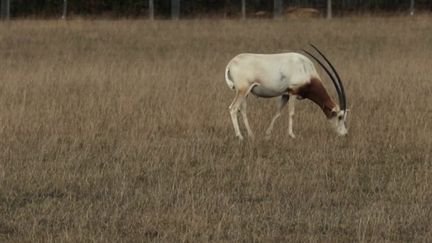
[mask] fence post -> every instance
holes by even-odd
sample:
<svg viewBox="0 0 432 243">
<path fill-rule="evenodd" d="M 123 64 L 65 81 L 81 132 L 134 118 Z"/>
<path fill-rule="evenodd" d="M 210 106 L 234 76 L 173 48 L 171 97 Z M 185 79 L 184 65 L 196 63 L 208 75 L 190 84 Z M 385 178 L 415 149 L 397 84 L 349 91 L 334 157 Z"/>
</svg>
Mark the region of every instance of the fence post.
<svg viewBox="0 0 432 243">
<path fill-rule="evenodd" d="M 332 2 L 331 0 L 327 0 L 327 19 L 331 19 L 332 17 Z"/>
<path fill-rule="evenodd" d="M 242 0 L 241 5 L 242 19 L 245 19 L 246 17 L 246 0 Z"/>
<path fill-rule="evenodd" d="M 175 20 L 178 20 L 180 15 L 180 0 L 171 0 L 171 18 Z"/>
<path fill-rule="evenodd" d="M 154 20 L 154 0 L 149 0 L 149 16 L 150 20 Z"/>
<path fill-rule="evenodd" d="M 67 15 L 67 3 L 68 5 L 67 0 L 64 0 L 63 5 L 63 10 L 62 19 L 66 19 Z"/>
<path fill-rule="evenodd" d="M 1 0 L 1 19 L 4 20 L 9 20 L 10 18 L 10 0 Z"/>
<path fill-rule="evenodd" d="M 414 15 L 415 9 L 415 0 L 411 0 L 410 3 L 410 15 Z"/>
<path fill-rule="evenodd" d="M 274 7 L 273 16 L 274 18 L 278 18 L 282 17 L 283 7 L 283 0 L 274 0 Z"/>
</svg>

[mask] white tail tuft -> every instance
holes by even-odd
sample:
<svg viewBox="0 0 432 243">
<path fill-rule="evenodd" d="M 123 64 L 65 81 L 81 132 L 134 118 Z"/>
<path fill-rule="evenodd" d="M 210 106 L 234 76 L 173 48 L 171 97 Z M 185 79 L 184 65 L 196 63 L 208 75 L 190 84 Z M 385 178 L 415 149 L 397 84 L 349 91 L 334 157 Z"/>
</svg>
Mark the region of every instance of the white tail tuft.
<svg viewBox="0 0 432 243">
<path fill-rule="evenodd" d="M 230 71 L 228 67 L 225 72 L 225 78 L 226 82 L 230 89 L 234 90 L 235 88 L 233 81 L 231 80 Z"/>
</svg>

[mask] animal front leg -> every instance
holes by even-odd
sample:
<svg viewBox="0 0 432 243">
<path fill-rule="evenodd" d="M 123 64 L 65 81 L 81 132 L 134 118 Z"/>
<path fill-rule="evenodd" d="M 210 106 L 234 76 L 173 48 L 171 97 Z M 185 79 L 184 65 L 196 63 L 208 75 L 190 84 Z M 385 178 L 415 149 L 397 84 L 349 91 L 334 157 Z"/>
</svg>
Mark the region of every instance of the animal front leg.
<svg viewBox="0 0 432 243">
<path fill-rule="evenodd" d="M 289 135 L 291 138 L 295 138 L 296 136 L 294 135 L 292 125 L 293 127 L 293 119 L 295 108 L 295 98 L 293 97 L 289 100 L 288 104 L 289 116 Z"/>
<path fill-rule="evenodd" d="M 279 100 L 278 102 L 277 109 L 276 113 L 271 122 L 267 130 L 266 131 L 266 139 L 269 139 L 275 122 L 281 115 L 281 111 L 286 104 L 287 104 L 289 97 L 289 95 L 282 95 Z"/>
<path fill-rule="evenodd" d="M 241 104 L 240 111 L 242 115 L 244 123 L 248 133 L 249 137 L 254 138 L 254 135 L 250 127 L 247 116 L 246 109 L 247 107 L 246 100 L 245 98 Z"/>
</svg>

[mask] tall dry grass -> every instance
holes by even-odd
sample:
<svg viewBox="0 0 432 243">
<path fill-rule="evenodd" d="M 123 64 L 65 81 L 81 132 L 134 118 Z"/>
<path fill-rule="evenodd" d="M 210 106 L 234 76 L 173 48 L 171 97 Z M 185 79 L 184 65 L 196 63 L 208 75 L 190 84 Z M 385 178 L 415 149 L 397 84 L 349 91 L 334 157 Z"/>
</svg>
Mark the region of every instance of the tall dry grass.
<svg viewBox="0 0 432 243">
<path fill-rule="evenodd" d="M 331 20 L 247 21 L 198 20 L 173 22 L 121 21 L 16 21 L 0 25 L 0 241 L 20 242 L 49 241 L 90 241 L 103 242 L 134 241 L 195 242 L 210 241 L 247 242 L 290 241 L 339 242 L 432 241 L 432 168 L 431 159 L 432 81 L 431 77 L 432 33 L 431 16 L 410 18 L 348 18 Z M 266 142 L 262 136 L 275 110 L 276 100 L 248 97 L 249 118 L 258 141 L 236 141 L 227 108 L 234 96 L 224 82 L 224 66 L 235 55 L 242 52 L 272 53 L 305 48 L 310 42 L 319 46 L 335 64 L 344 80 L 350 108 L 349 121 L 350 135 L 346 138 L 336 138 L 319 109 L 309 101 L 297 102 L 294 123 L 295 140 L 288 138 L 286 113 L 277 121 L 272 139 Z M 330 83 L 326 81 L 327 87 L 333 91 Z"/>
</svg>

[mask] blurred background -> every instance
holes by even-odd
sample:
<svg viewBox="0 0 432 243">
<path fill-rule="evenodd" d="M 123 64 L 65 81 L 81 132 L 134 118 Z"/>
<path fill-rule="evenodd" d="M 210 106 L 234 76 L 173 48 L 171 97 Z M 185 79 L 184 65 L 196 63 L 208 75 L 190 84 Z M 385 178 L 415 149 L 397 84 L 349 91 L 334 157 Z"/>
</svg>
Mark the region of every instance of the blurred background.
<svg viewBox="0 0 432 243">
<path fill-rule="evenodd" d="M 72 1 L 64 0 L 1 0 L 1 15 L 3 19 L 16 18 L 40 17 L 50 18 L 54 17 L 79 16 L 117 17 L 154 18 L 167 19 L 207 17 L 240 18 L 254 18 L 261 17 L 265 18 L 278 17 L 292 14 L 296 15 L 321 16 L 340 16 L 352 14 L 373 13 L 387 14 L 396 13 L 404 13 L 413 14 L 418 11 L 432 11 L 432 1 L 428 0 L 76 0 Z"/>
</svg>

